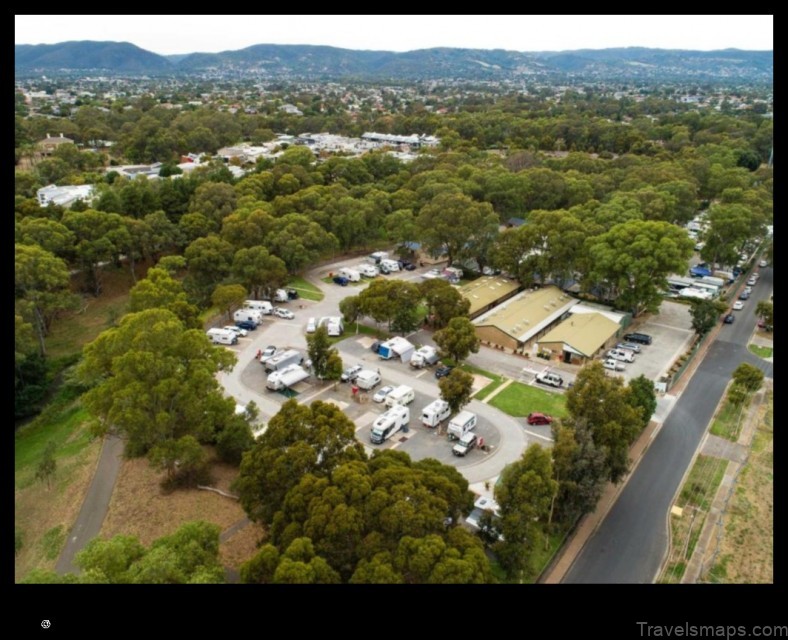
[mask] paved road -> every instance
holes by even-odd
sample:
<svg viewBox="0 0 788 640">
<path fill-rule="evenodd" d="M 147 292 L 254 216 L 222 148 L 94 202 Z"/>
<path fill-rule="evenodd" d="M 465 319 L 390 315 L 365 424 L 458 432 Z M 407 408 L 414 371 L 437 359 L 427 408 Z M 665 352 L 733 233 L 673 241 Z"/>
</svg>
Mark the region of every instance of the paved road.
<svg viewBox="0 0 788 640">
<path fill-rule="evenodd" d="M 772 364 L 750 353 L 746 347 L 756 323 L 755 308 L 758 300 L 768 299 L 772 291 L 772 270 L 761 269 L 762 276 L 742 311 L 737 312 L 734 324 L 724 326 L 676 404 L 610 512 L 578 557 L 563 582 L 568 583 L 652 583 L 668 550 L 667 514 L 676 492 L 708 426 L 710 420 L 734 369 L 743 361 L 759 367 L 768 377 L 772 377 Z"/>
<path fill-rule="evenodd" d="M 123 439 L 110 434 L 104 440 L 97 467 L 80 511 L 56 565 L 55 570 L 60 574 L 80 572 L 73 562 L 75 554 L 83 548 L 90 540 L 98 535 L 106 515 L 121 463 L 123 451 Z"/>
</svg>

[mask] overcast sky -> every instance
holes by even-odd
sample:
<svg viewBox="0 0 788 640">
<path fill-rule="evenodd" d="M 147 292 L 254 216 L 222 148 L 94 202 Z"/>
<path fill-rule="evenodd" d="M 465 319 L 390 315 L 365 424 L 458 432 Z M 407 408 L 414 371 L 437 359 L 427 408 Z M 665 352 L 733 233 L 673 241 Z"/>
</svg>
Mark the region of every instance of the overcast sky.
<svg viewBox="0 0 788 640">
<path fill-rule="evenodd" d="M 757 50 L 773 50 L 773 16 L 390 16 L 119 16 L 32 16 L 16 15 L 15 20 L 15 44 L 48 44 L 72 40 L 126 41 L 158 54 L 168 54 L 233 50 L 264 43 L 328 45 L 352 49 L 403 51 L 441 46 L 524 51 L 545 51 L 634 46 L 661 48 L 707 50 L 730 48 Z"/>
</svg>

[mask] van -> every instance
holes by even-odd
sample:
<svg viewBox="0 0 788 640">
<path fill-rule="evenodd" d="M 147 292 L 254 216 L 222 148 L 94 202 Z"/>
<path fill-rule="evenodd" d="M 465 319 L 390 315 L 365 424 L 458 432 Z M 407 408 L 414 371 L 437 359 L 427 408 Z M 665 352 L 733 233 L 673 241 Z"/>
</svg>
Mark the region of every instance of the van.
<svg viewBox="0 0 788 640">
<path fill-rule="evenodd" d="M 236 310 L 233 314 L 233 320 L 236 322 L 252 322 L 257 325 L 262 324 L 263 316 L 263 312 L 259 310 L 245 308 Z"/>
<path fill-rule="evenodd" d="M 287 291 L 284 289 L 277 289 L 274 294 L 273 298 L 275 302 L 280 303 L 284 303 L 289 302 L 290 298 Z"/>
<path fill-rule="evenodd" d="M 438 399 L 425 406 L 422 411 L 421 420 L 424 425 L 431 428 L 437 427 L 442 422 L 448 418 L 451 412 L 448 402 Z"/>
<path fill-rule="evenodd" d="M 273 306 L 270 301 L 260 300 L 244 300 L 244 308 L 249 309 L 257 310 L 261 312 L 266 315 L 270 315 L 273 311 Z"/>
<path fill-rule="evenodd" d="M 355 382 L 356 386 L 360 388 L 360 389 L 369 390 L 380 384 L 381 380 L 380 374 L 371 370 L 362 370 L 357 375 Z"/>
<path fill-rule="evenodd" d="M 634 353 L 631 351 L 623 349 L 612 349 L 607 352 L 606 357 L 625 362 L 634 362 Z"/>
<path fill-rule="evenodd" d="M 236 332 L 230 330 L 217 328 L 211 328 L 205 333 L 214 344 L 236 345 L 238 341 L 238 337 Z"/>
<path fill-rule="evenodd" d="M 408 424 L 409 420 L 409 411 L 407 407 L 396 405 L 388 410 L 383 414 L 373 423 L 370 435 L 370 441 L 374 444 L 381 444 Z"/>
<path fill-rule="evenodd" d="M 309 333 L 314 333 L 316 330 L 316 320 L 314 317 L 310 317 L 312 318 L 309 318 L 306 327 L 306 332 Z"/>
<path fill-rule="evenodd" d="M 356 266 L 356 270 L 363 276 L 373 278 L 379 276 L 379 271 L 376 266 L 366 263 L 368 264 L 360 264 Z"/>
<path fill-rule="evenodd" d="M 396 272 L 400 270 L 399 263 L 395 260 L 388 259 L 384 259 L 380 261 L 381 267 L 385 267 L 391 272 Z"/>
<path fill-rule="evenodd" d="M 449 421 L 448 434 L 449 438 L 453 440 L 459 440 L 467 433 L 473 430 L 477 423 L 477 415 L 469 411 L 462 411 Z"/>
<path fill-rule="evenodd" d="M 407 405 L 413 401 L 415 397 L 414 389 L 406 385 L 401 385 L 393 390 L 386 398 L 385 402 L 387 407 L 392 407 L 395 405 Z"/>
<path fill-rule="evenodd" d="M 345 267 L 338 270 L 338 276 L 345 277 L 350 282 L 358 282 L 361 280 L 361 276 L 359 272 L 354 269 Z"/>
</svg>

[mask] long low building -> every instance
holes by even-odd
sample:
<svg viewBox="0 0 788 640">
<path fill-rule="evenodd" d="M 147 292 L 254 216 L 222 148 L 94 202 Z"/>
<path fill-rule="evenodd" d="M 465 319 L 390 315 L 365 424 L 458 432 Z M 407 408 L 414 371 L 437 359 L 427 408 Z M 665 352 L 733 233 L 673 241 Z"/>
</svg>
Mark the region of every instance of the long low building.
<svg viewBox="0 0 788 640">
<path fill-rule="evenodd" d="M 578 301 L 553 285 L 537 289 L 528 289 L 515 295 L 503 303 L 484 313 L 474 320 L 477 334 L 484 344 L 521 353 L 525 351 L 529 342 L 542 336 L 574 306 Z"/>
<path fill-rule="evenodd" d="M 583 364 L 616 343 L 622 328 L 621 324 L 611 319 L 602 313 L 592 312 L 588 313 L 573 313 L 540 339 L 537 346 L 540 352 L 550 351 L 553 357 L 558 357 L 564 362 L 574 364 Z"/>
<path fill-rule="evenodd" d="M 515 280 L 500 276 L 482 276 L 459 288 L 459 292 L 470 301 L 469 316 L 472 320 L 512 297 L 523 287 Z"/>
</svg>

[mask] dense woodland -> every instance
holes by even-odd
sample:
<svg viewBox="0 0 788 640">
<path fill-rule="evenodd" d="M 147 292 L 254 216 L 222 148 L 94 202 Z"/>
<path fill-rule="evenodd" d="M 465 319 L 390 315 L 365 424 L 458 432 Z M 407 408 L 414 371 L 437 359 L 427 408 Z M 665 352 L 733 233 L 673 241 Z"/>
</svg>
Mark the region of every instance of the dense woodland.
<svg viewBox="0 0 788 640">
<path fill-rule="evenodd" d="M 246 513 L 268 529 L 268 540 L 241 573 L 245 582 L 493 582 L 483 543 L 454 524 L 471 508 L 466 482 L 454 468 L 389 452 L 367 459 L 354 437 L 353 424 L 331 405 L 287 403 L 256 444 L 215 381 L 215 371 L 232 365 L 233 355 L 209 345 L 198 317 L 202 309 L 280 285 L 320 260 L 357 250 L 415 241 L 455 263 L 502 269 L 525 283 L 579 284 L 583 291 L 636 315 L 657 309 L 668 273 L 684 274 L 695 243 L 682 226 L 702 210 L 709 211 L 703 259 L 731 265 L 772 219 L 772 121 L 751 110 L 697 109 L 658 94 L 639 101 L 606 97 L 589 90 L 583 94 L 493 95 L 445 101 L 452 109 L 440 116 L 416 100 L 400 106 L 396 92 L 384 92 L 386 114 L 363 108 L 351 116 L 333 92 L 281 95 L 304 108 L 304 116 L 291 116 L 274 109 L 232 114 L 217 108 L 166 109 L 163 96 L 118 100 L 109 106 L 85 104 L 64 118 L 31 117 L 17 99 L 15 207 L 15 384 L 17 417 L 34 412 L 56 370 L 74 362 L 49 363 L 45 340 L 54 323 L 78 309 L 85 297 L 101 296 L 103 264 L 127 268 L 135 281 L 128 314 L 88 346 L 69 379 L 105 430 L 110 423 L 128 437 L 128 455 L 147 455 L 178 482 L 195 482 L 204 463 L 199 443 L 215 443 L 227 460 L 241 461 L 239 487 Z M 626 449 L 648 421 L 651 383 L 635 380 L 625 387 L 596 364 L 585 368 L 567 397 L 571 417 L 556 427 L 553 455 L 535 445 L 504 473 L 499 491 L 503 517 L 485 524 L 484 535 L 511 579 L 528 573 L 531 549 L 593 507 L 606 480 L 618 480 L 626 469 Z M 275 160 L 263 159 L 239 180 L 218 160 L 183 176 L 128 180 L 111 171 L 112 163 L 161 161 L 168 167 L 184 152 L 214 152 L 223 145 L 272 140 L 276 133 L 329 132 L 358 135 L 367 130 L 438 135 L 441 145 L 406 164 L 383 152 L 319 159 L 306 147 L 290 146 Z M 451 296 L 430 288 L 381 285 L 351 311 L 405 332 L 417 321 L 390 300 L 427 301 L 439 329 L 464 310 Z M 96 199 L 64 208 L 37 204 L 36 189 L 49 184 L 96 184 Z M 62 133 L 79 144 L 60 146 L 49 159 L 36 158 L 35 143 L 49 133 Z M 109 150 L 81 150 L 97 139 L 116 142 Z M 153 553 L 129 542 L 135 561 Z M 136 281 L 139 262 L 156 266 Z M 82 273 L 83 291 L 73 287 L 73 270 Z M 216 580 L 215 566 L 193 579 Z M 512 217 L 526 220 L 522 227 L 506 228 Z"/>
</svg>

